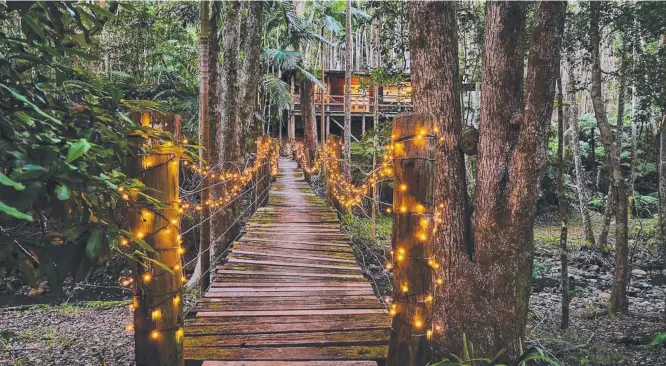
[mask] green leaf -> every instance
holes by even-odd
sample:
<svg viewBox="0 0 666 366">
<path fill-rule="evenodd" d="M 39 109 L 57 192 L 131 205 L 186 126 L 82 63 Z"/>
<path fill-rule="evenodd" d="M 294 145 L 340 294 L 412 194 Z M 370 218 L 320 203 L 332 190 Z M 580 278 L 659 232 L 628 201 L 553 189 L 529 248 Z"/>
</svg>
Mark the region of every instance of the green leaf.
<svg viewBox="0 0 666 366">
<path fill-rule="evenodd" d="M 10 175 L 12 179 L 21 181 L 25 180 L 29 180 L 38 178 L 46 174 L 48 171 L 47 169 L 41 166 L 30 164 L 26 164 L 17 169 L 13 171 L 11 175 Z"/>
<path fill-rule="evenodd" d="M 62 124 L 60 120 L 57 119 L 43 111 L 33 103 L 29 101 L 26 97 L 20 94 L 11 88 L 5 85 L 0 83 L 0 87 L 4 88 L 10 92 L 14 98 L 28 105 L 36 112 L 40 115 L 58 124 Z"/>
<path fill-rule="evenodd" d="M 63 185 L 65 184 L 57 186 L 55 190 L 57 198 L 62 201 L 69 199 L 70 197 L 69 191 L 67 187 L 67 186 Z"/>
<path fill-rule="evenodd" d="M 71 145 L 68 151 L 66 161 L 70 163 L 85 154 L 91 147 L 91 146 L 86 139 L 81 139 Z"/>
<path fill-rule="evenodd" d="M 12 180 L 4 174 L 0 172 L 0 183 L 6 186 L 10 186 L 19 191 L 23 190 L 25 187 L 23 184 L 16 182 Z"/>
<path fill-rule="evenodd" d="M 655 346 L 666 344 L 666 333 L 659 333 L 655 338 L 650 344 L 650 345 Z"/>
<path fill-rule="evenodd" d="M 6 214 L 15 218 L 29 221 L 33 221 L 33 219 L 30 215 L 23 213 L 19 211 L 15 208 L 7 205 L 1 201 L 0 202 L 0 212 L 2 212 Z"/>
<path fill-rule="evenodd" d="M 103 245 L 104 241 L 104 232 L 100 229 L 95 229 L 91 233 L 86 245 L 86 253 L 88 257 L 94 264 L 97 260 L 102 250 Z"/>
</svg>

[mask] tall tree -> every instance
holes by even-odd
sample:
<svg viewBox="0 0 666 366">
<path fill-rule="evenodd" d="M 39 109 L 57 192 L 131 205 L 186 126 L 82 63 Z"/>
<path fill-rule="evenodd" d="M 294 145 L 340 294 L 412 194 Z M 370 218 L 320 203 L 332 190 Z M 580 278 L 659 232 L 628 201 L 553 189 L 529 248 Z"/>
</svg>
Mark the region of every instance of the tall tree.
<svg viewBox="0 0 666 366">
<path fill-rule="evenodd" d="M 579 134 L 578 109 L 578 102 L 576 94 L 575 67 L 572 56 L 568 56 L 568 92 L 568 117 L 571 134 L 570 142 L 574 163 L 576 186 L 578 194 L 579 209 L 581 213 L 585 242 L 586 246 L 594 247 L 595 243 L 595 238 L 591 221 L 589 205 L 589 193 L 586 182 L 581 157 Z"/>
<path fill-rule="evenodd" d="M 602 92 L 600 53 L 601 40 L 599 26 L 602 4 L 597 2 L 590 2 L 590 25 L 589 29 L 591 60 L 591 79 L 590 92 L 594 110 L 609 165 L 613 195 L 615 200 L 616 226 L 615 249 L 615 268 L 611 300 L 611 311 L 618 312 L 628 312 L 627 286 L 628 278 L 628 210 L 626 186 L 620 164 L 620 154 L 617 143 L 613 136 L 606 113 Z"/>
<path fill-rule="evenodd" d="M 222 55 L 223 59 L 220 80 L 221 101 L 220 106 L 220 120 L 216 121 L 215 130 L 211 143 L 211 161 L 219 170 L 237 173 L 244 166 L 241 145 L 242 131 L 238 117 L 238 101 L 237 97 L 239 93 L 238 76 L 239 63 L 240 23 L 241 19 L 240 4 L 237 0 L 224 3 L 225 11 L 224 25 L 222 35 Z M 233 224 L 237 211 L 237 206 L 234 202 L 225 209 L 218 209 L 219 215 L 211 219 L 211 254 L 216 260 L 218 251 L 225 248 L 236 235 L 236 230 Z M 213 199 L 221 198 L 232 188 L 222 184 L 217 184 L 213 189 Z"/>
<path fill-rule="evenodd" d="M 248 11 L 245 26 L 245 49 L 242 68 L 241 81 L 239 86 L 241 99 L 239 103 L 239 119 L 243 136 L 248 136 L 254 121 L 254 113 L 256 105 L 257 89 L 261 74 L 261 67 L 262 33 L 264 10 L 264 1 L 251 1 L 246 4 Z M 241 138 L 241 151 L 245 151 L 246 138 Z"/>
<path fill-rule="evenodd" d="M 558 217 L 560 221 L 561 227 L 559 242 L 560 246 L 561 272 L 562 304 L 562 311 L 561 328 L 566 329 L 569 325 L 569 290 L 568 267 L 568 253 L 567 238 L 568 232 L 567 201 L 564 186 L 564 176 L 565 172 L 564 155 L 564 106 L 562 80 L 558 77 L 557 82 L 558 93 L 557 91 L 557 177 Z"/>
<path fill-rule="evenodd" d="M 310 158 L 314 160 L 317 142 L 317 137 L 316 114 L 314 96 L 315 98 L 314 84 L 310 81 L 305 80 L 301 84 L 301 114 L 304 126 L 304 143 L 306 148 L 308 149 Z"/>
<path fill-rule="evenodd" d="M 351 173 L 351 87 L 352 65 L 352 51 L 351 28 L 351 0 L 346 0 L 345 43 L 345 73 L 344 118 L 344 137 L 343 166 L 344 173 L 348 178 Z"/>
<path fill-rule="evenodd" d="M 199 72 L 200 92 L 199 100 L 200 104 L 199 115 L 199 129 L 200 133 L 199 140 L 201 161 L 207 163 L 210 159 L 210 132 L 209 95 L 211 77 L 210 62 L 211 57 L 210 36 L 212 32 L 213 40 L 217 41 L 216 33 L 217 27 L 217 17 L 215 17 L 211 23 L 210 14 L 210 3 L 202 0 L 200 10 L 200 49 L 199 62 L 200 68 Z M 200 253 L 198 262 L 190 281 L 200 281 L 199 285 L 203 290 L 207 289 L 210 283 L 210 276 L 206 275 L 202 276 L 202 267 L 208 269 L 210 266 L 210 255 L 209 251 L 210 243 L 210 220 L 203 220 L 200 229 Z M 201 201 L 206 202 L 210 197 L 209 178 L 205 176 L 202 184 Z M 203 207 L 202 214 L 203 219 L 207 218 L 211 212 L 207 206 Z M 214 64 L 213 67 L 216 71 L 218 65 Z M 219 50 L 216 46 L 212 48 Z"/>
<path fill-rule="evenodd" d="M 517 2 L 487 2 L 482 81 L 482 100 L 477 162 L 477 183 L 474 202 L 474 216 L 470 216 L 465 184 L 465 168 L 460 146 L 461 113 L 458 80 L 458 58 L 453 3 L 409 2 L 409 8 L 414 110 L 438 113 L 440 141 L 435 157 L 437 166 L 435 257 L 440 261 L 443 286 L 436 287 L 433 311 L 433 346 L 435 359 L 463 352 L 462 334 L 474 345 L 478 354 L 492 356 L 502 349 L 507 350 L 502 359 L 515 362 L 518 358 L 525 332 L 531 277 L 533 254 L 532 232 L 540 181 L 548 165 L 547 145 L 553 106 L 555 80 L 558 74 L 559 44 L 562 35 L 566 6 L 565 2 L 542 2 L 537 4 L 530 44 L 526 84 L 523 89 L 523 50 L 526 4 Z"/>
</svg>

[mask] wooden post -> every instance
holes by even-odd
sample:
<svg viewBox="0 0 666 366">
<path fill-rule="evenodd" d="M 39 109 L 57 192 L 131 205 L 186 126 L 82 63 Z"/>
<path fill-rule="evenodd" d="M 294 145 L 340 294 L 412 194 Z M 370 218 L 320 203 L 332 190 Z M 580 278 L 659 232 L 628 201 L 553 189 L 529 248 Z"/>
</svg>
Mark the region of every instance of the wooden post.
<svg viewBox="0 0 666 366">
<path fill-rule="evenodd" d="M 326 188 L 328 202 L 340 211 L 342 210 L 339 202 L 335 196 L 334 192 L 336 192 L 338 188 L 333 184 L 334 176 L 342 174 L 341 169 L 341 164 L 340 160 L 342 155 L 342 141 L 341 137 L 334 135 L 329 135 L 327 144 L 330 149 L 332 149 L 332 154 L 328 157 L 333 161 L 327 161 L 326 164 Z"/>
<path fill-rule="evenodd" d="M 400 114 L 393 121 L 394 169 L 395 173 L 394 184 L 393 225 L 392 237 L 394 274 L 393 279 L 394 301 L 389 311 L 393 316 L 387 366 L 406 366 L 427 365 L 431 358 L 430 338 L 432 334 L 431 322 L 435 280 L 435 271 L 439 266 L 433 255 L 432 235 L 434 210 L 432 206 L 434 198 L 434 150 L 435 144 L 431 138 L 435 124 L 435 117 L 429 114 Z"/>
<path fill-rule="evenodd" d="M 129 137 L 133 154 L 128 160 L 127 174 L 139 178 L 152 191 L 148 194 L 166 205 L 164 209 L 154 212 L 146 208 L 132 209 L 128 212 L 129 230 L 136 238 L 142 239 L 156 251 L 147 253 L 149 258 L 141 261 L 134 272 L 134 324 L 136 365 L 183 365 L 183 327 L 182 288 L 184 281 L 182 270 L 178 215 L 179 159 L 170 154 L 140 156 L 140 151 L 143 144 L 156 143 L 144 139 L 137 134 Z M 173 129 L 179 120 L 158 113 L 153 112 L 132 116 L 135 120 L 140 119 L 143 125 L 151 124 L 154 128 L 172 131 L 176 136 L 180 132 Z M 141 205 L 142 201 L 130 193 L 130 197 L 137 205 Z"/>
</svg>

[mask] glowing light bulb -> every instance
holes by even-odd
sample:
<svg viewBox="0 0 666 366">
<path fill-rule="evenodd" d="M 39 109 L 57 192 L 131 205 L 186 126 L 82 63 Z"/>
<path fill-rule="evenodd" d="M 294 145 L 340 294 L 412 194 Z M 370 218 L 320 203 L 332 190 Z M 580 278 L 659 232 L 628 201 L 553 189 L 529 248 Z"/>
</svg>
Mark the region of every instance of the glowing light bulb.
<svg viewBox="0 0 666 366">
<path fill-rule="evenodd" d="M 437 278 L 436 280 L 436 284 L 441 286 L 442 285 L 444 284 L 444 280 L 441 278 Z"/>
<path fill-rule="evenodd" d="M 175 306 L 179 304 L 180 302 L 180 297 L 181 296 L 177 295 L 173 298 L 173 303 Z"/>
<path fill-rule="evenodd" d="M 170 221 L 172 225 L 176 225 L 178 222 L 178 220 L 176 219 L 171 219 L 171 221 Z"/>
<path fill-rule="evenodd" d="M 156 309 L 152 311 L 151 316 L 152 320 L 159 320 L 161 317 L 161 313 L 160 309 Z"/>
<path fill-rule="evenodd" d="M 402 286 L 401 284 L 401 289 L 403 293 L 407 293 L 409 290 L 409 288 L 407 284 L 403 284 Z"/>
<path fill-rule="evenodd" d="M 179 328 L 175 333 L 176 339 L 180 340 L 184 335 L 184 330 L 183 328 Z"/>
<path fill-rule="evenodd" d="M 121 245 L 126 246 L 129 244 L 128 240 L 124 238 L 121 241 Z"/>
<path fill-rule="evenodd" d="M 418 238 L 419 238 L 420 241 L 426 241 L 427 239 L 427 235 L 425 233 L 421 233 Z"/>
<path fill-rule="evenodd" d="M 404 192 L 405 191 L 407 190 L 407 185 L 405 184 L 401 184 L 400 187 L 400 191 Z"/>
<path fill-rule="evenodd" d="M 175 270 L 180 270 L 181 268 L 180 264 L 176 264 L 173 268 Z"/>
<path fill-rule="evenodd" d="M 387 208 L 386 211 L 387 215 L 388 214 L 392 213 L 392 209 L 391 208 Z"/>
<path fill-rule="evenodd" d="M 420 221 L 420 226 L 424 228 L 427 228 L 429 225 L 429 220 L 425 218 L 422 218 Z"/>
<path fill-rule="evenodd" d="M 182 254 L 181 255 L 185 253 L 185 252 L 184 248 L 180 247 L 179 246 L 177 250 L 178 254 Z"/>
<path fill-rule="evenodd" d="M 128 200 L 129 199 L 129 195 L 125 193 L 125 194 L 122 195 L 122 199 L 124 200 Z"/>
<path fill-rule="evenodd" d="M 424 301 L 429 302 L 433 301 L 433 296 L 429 294 L 428 296 L 427 294 L 426 300 Z"/>
<path fill-rule="evenodd" d="M 389 271 L 393 269 L 393 264 L 389 263 L 387 263 L 385 268 L 387 269 L 385 270 L 389 270 Z"/>
<path fill-rule="evenodd" d="M 400 212 L 402 213 L 406 213 L 407 211 L 407 207 L 403 205 L 400 208 Z"/>
<path fill-rule="evenodd" d="M 419 319 L 416 319 L 414 322 L 414 326 L 417 328 L 421 328 L 423 326 L 423 322 Z"/>
<path fill-rule="evenodd" d="M 152 339 L 156 340 L 157 339 L 159 338 L 159 332 L 157 330 L 153 330 L 155 331 L 152 331 L 150 335 Z"/>
<path fill-rule="evenodd" d="M 145 273 L 142 278 L 144 282 L 149 283 L 152 279 L 152 275 L 150 273 Z"/>
<path fill-rule="evenodd" d="M 433 334 L 432 330 L 428 330 L 426 333 L 427 339 L 431 339 L 432 337 L 432 332 Z"/>
<path fill-rule="evenodd" d="M 134 325 L 132 324 L 128 324 L 125 326 L 125 330 L 128 332 L 133 332 L 134 330 Z"/>
</svg>

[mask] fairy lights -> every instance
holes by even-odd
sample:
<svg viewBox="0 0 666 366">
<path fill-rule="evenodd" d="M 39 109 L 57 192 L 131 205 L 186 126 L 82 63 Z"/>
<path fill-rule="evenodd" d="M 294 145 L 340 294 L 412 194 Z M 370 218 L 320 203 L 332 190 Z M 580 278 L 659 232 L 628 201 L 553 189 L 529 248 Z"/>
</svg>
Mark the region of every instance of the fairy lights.
<svg viewBox="0 0 666 366">
<path fill-rule="evenodd" d="M 275 139 L 263 138 L 257 142 L 257 151 L 254 161 L 242 171 L 236 172 L 215 170 L 225 168 L 221 166 L 213 167 L 204 163 L 199 165 L 179 157 L 174 152 L 169 160 L 165 160 L 156 155 L 145 155 L 140 158 L 140 165 L 145 170 L 158 168 L 161 164 L 177 170 L 180 164 L 193 173 L 202 176 L 207 176 L 210 185 L 222 185 L 223 195 L 200 202 L 189 202 L 179 198 L 161 211 L 145 207 L 139 187 L 126 185 L 117 187 L 118 196 L 126 201 L 130 201 L 128 206 L 136 212 L 137 222 L 132 232 L 120 238 L 119 245 L 127 248 L 134 242 L 146 240 L 150 246 L 157 244 L 147 239 L 169 244 L 164 234 L 168 234 L 169 238 L 176 237 L 169 245 L 156 247 L 157 253 L 170 250 L 178 253 L 179 257 L 186 253 L 180 231 L 181 215 L 210 208 L 222 207 L 230 203 L 246 191 L 252 182 L 256 184 L 257 173 L 268 171 L 269 175 L 276 175 L 279 155 L 279 146 Z M 136 283 L 130 278 L 119 280 L 124 287 L 134 285 L 135 295 L 133 301 L 129 306 L 136 316 L 146 316 L 139 331 L 153 341 L 159 341 L 171 335 L 180 341 L 184 336 L 184 327 L 164 327 L 174 320 L 173 312 L 179 313 L 183 304 L 181 290 L 188 278 L 182 273 L 183 266 L 182 257 L 168 265 L 158 262 L 165 259 L 150 253 L 144 253 L 150 261 L 143 261 L 140 274 L 136 274 Z M 178 283 L 177 288 L 165 294 L 155 293 L 166 276 L 166 282 L 173 281 Z M 157 142 L 153 139 L 147 144 L 159 152 L 159 148 L 173 148 L 178 142 Z M 142 122 L 150 124 L 150 116 L 143 114 Z M 129 324 L 125 327 L 128 332 L 134 331 L 134 324 Z M 136 312 L 140 304 L 146 311 Z M 187 144 L 187 139 L 182 139 L 181 144 Z M 153 322 L 147 329 L 142 327 Z M 143 246 L 147 243 L 138 242 Z"/>
</svg>

